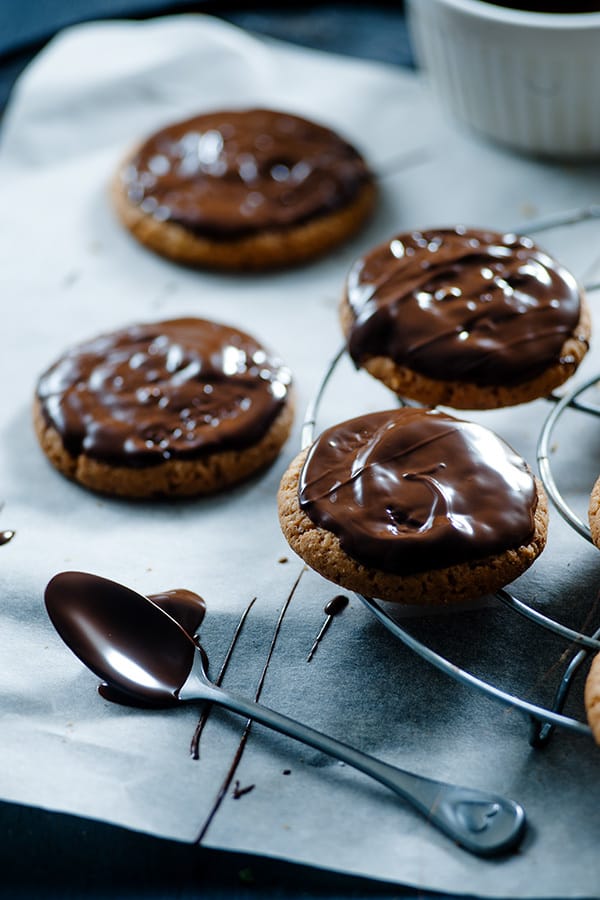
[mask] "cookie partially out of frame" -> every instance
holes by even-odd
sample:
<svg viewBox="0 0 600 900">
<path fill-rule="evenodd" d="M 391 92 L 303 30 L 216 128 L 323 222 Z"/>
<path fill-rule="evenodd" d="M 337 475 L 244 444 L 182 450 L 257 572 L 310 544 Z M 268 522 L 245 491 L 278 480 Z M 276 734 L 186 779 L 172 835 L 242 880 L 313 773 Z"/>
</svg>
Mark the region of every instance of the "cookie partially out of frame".
<svg viewBox="0 0 600 900">
<path fill-rule="evenodd" d="M 206 494 L 220 491 L 252 475 L 273 461 L 290 433 L 293 415 L 289 370 L 253 338 L 240 330 L 206 320 L 190 318 L 132 326 L 73 347 L 39 378 L 34 405 L 34 424 L 39 441 L 50 462 L 65 476 L 96 492 L 132 498 Z"/>
<path fill-rule="evenodd" d="M 169 126 L 151 136 L 124 161 L 113 184 L 113 201 L 120 220 L 136 239 L 150 249 L 177 262 L 193 266 L 237 270 L 258 270 L 292 265 L 317 257 L 353 235 L 371 212 L 375 197 L 374 180 L 365 162 L 353 146 L 329 129 L 292 114 L 262 109 L 210 112 Z"/>
<path fill-rule="evenodd" d="M 388 601 L 411 604 L 451 604 L 491 593 L 513 580 L 531 565 L 545 546 L 548 512 L 544 490 L 522 458 L 495 434 L 480 426 L 431 410 L 404 408 L 358 417 L 326 430 L 309 450 L 301 451 L 285 473 L 279 489 L 279 513 L 282 530 L 292 549 L 314 570 L 344 588 Z"/>
<path fill-rule="evenodd" d="M 595 545 L 600 548 L 600 477 L 595 483 L 591 493 L 588 516 L 592 540 Z"/>
<path fill-rule="evenodd" d="M 588 722 L 592 731 L 596 743 L 600 744 L 600 654 L 597 654 L 594 658 L 585 683 L 584 696 L 584 700 Z"/>
<path fill-rule="evenodd" d="M 548 394 L 574 373 L 589 347 L 590 317 L 582 288 L 565 268 L 541 250 L 527 237 L 459 227 L 401 233 L 357 261 L 349 273 L 341 306 L 341 321 L 351 358 L 398 394 L 430 406 L 445 405 L 460 409 L 486 409 L 519 404 Z"/>
</svg>

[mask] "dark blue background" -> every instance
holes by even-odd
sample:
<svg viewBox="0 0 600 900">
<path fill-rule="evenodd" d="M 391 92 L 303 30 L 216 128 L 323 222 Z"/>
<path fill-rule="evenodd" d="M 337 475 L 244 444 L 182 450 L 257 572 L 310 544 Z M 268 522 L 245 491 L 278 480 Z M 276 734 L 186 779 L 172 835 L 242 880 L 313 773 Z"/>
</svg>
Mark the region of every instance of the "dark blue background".
<svg viewBox="0 0 600 900">
<path fill-rule="evenodd" d="M 144 18 L 160 14 L 199 11 L 215 14 L 244 28 L 314 48 L 403 65 L 412 65 L 412 54 L 405 26 L 402 2 L 367 4 L 362 3 L 312 4 L 298 5 L 294 3 L 264 4 L 253 10 L 246 3 L 206 2 L 199 0 L 0 0 L 0 109 L 6 103 L 13 82 L 25 65 L 53 34 L 62 28 L 80 21 L 104 18 Z"/>
</svg>

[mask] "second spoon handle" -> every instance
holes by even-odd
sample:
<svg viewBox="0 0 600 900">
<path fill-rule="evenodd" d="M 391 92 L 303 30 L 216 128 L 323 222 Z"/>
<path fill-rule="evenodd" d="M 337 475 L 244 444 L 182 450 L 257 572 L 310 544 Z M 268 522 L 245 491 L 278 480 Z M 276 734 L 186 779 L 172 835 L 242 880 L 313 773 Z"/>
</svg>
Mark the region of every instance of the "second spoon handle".
<svg viewBox="0 0 600 900">
<path fill-rule="evenodd" d="M 180 695 L 181 700 L 203 699 L 215 703 L 297 740 L 344 762 L 386 786 L 411 804 L 431 823 L 472 853 L 485 856 L 507 851 L 518 844 L 524 832 L 525 815 L 521 806 L 513 801 L 487 792 L 444 783 L 417 775 L 381 761 L 325 734 L 260 704 L 229 693 L 207 681 L 195 666 Z"/>
</svg>

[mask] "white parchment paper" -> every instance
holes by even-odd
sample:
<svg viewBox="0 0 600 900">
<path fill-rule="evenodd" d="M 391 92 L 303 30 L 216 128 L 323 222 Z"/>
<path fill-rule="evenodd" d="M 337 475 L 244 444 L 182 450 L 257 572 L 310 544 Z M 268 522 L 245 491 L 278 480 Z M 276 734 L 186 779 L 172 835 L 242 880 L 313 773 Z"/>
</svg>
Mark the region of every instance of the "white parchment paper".
<svg viewBox="0 0 600 900">
<path fill-rule="evenodd" d="M 384 789 L 330 759 L 255 726 L 234 778 L 254 789 L 235 800 L 229 790 L 203 838 L 210 846 L 250 851 L 428 888 L 493 897 L 583 897 L 599 895 L 600 753 L 590 739 L 560 731 L 543 752 L 530 749 L 525 718 L 448 680 L 396 642 L 354 599 L 332 626 L 310 665 L 305 660 L 335 587 L 305 571 L 280 537 L 274 501 L 279 478 L 299 446 L 299 425 L 280 459 L 265 476 L 215 499 L 181 503 L 136 504 L 99 498 L 64 480 L 44 459 L 30 427 L 30 403 L 37 376 L 71 343 L 129 323 L 196 314 L 239 325 L 276 349 L 294 370 L 301 412 L 341 339 L 335 311 L 344 275 L 356 254 L 401 229 L 457 223 L 526 230 L 529 218 L 598 200 L 598 167 L 577 168 L 516 158 L 446 124 L 418 78 L 405 72 L 265 43 L 209 18 L 182 17 L 142 24 L 108 23 L 73 28 L 52 43 L 22 77 L 5 121 L 0 152 L 2 327 L 0 434 L 0 526 L 17 530 L 12 542 L 0 548 L 0 796 L 9 800 L 76 813 L 183 841 L 194 841 L 206 821 L 238 746 L 244 721 L 215 709 L 202 736 L 200 761 L 189 759 L 188 744 L 200 711 L 192 707 L 166 712 L 135 711 L 108 704 L 95 693 L 95 680 L 62 645 L 45 616 L 42 592 L 50 576 L 65 568 L 96 572 L 148 593 L 179 586 L 197 590 L 209 603 L 202 638 L 216 671 L 241 613 L 253 595 L 257 598 L 227 673 L 226 686 L 253 696 L 280 610 L 300 574 L 267 674 L 262 701 L 392 762 L 431 776 L 506 793 L 524 803 L 530 824 L 521 852 L 504 860 L 480 861 L 460 850 Z M 381 178 L 381 203 L 375 219 L 354 242 L 317 263 L 294 271 L 246 278 L 182 270 L 143 250 L 117 224 L 109 207 L 106 187 L 119 160 L 141 136 L 175 119 L 205 109 L 263 104 L 300 112 L 337 128 L 363 149 Z M 408 617 L 413 632 L 462 665 L 538 702 L 549 702 L 562 671 L 564 645 L 491 602 L 450 614 Z M 514 590 L 544 611 L 577 627 L 598 625 L 592 610 L 600 581 L 600 556 L 553 513 L 548 550 Z M 571 413 L 556 434 L 557 475 L 582 512 L 599 467 L 597 421 Z M 343 361 L 328 390 L 321 415 L 323 426 L 360 412 L 394 405 L 389 393 Z M 585 280 L 598 279 L 599 228 L 593 224 L 550 232 L 541 241 Z M 533 462 L 536 436 L 550 405 L 540 401 L 518 409 L 478 415 Z M 575 686 L 569 712 L 582 716 L 581 677 Z M 581 372 L 594 372 L 594 351 Z"/>
</svg>

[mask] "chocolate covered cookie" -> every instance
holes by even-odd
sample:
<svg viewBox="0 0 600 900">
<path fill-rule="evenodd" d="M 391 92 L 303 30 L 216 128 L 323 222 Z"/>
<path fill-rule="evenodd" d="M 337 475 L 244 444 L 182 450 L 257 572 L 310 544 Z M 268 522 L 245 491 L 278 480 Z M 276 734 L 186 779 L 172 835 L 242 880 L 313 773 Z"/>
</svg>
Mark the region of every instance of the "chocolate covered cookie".
<svg viewBox="0 0 600 900">
<path fill-rule="evenodd" d="M 252 337 L 237 329 L 202 319 L 186 318 L 162 322 L 137 325 L 82 343 L 68 351 L 40 377 L 37 387 L 34 412 L 35 427 L 41 446 L 53 465 L 68 477 L 95 491 L 134 498 L 203 494 L 218 491 L 244 479 L 273 461 L 288 436 L 293 417 L 289 370 Z"/>
<path fill-rule="evenodd" d="M 342 325 L 352 359 L 399 394 L 428 405 L 447 405 L 457 408 L 493 408 L 521 403 L 546 395 L 572 375 L 588 349 L 590 318 L 582 288 L 568 271 L 526 237 L 458 227 L 401 233 L 358 260 L 349 272 L 341 307 Z"/>
<path fill-rule="evenodd" d="M 596 743 L 600 744 L 600 654 L 597 654 L 594 658 L 585 683 L 584 694 L 584 700 L 588 722 L 592 731 Z"/>
<path fill-rule="evenodd" d="M 282 479 L 279 494 L 279 511 L 282 530 L 291 547 L 312 568 L 344 588 L 389 601 L 416 604 L 448 604 L 491 593 L 520 575 L 537 557 L 545 545 L 548 513 L 545 494 L 526 463 L 510 446 L 488 429 L 433 410 L 405 408 L 360 416 L 326 430 L 311 447 L 295 459 Z"/>
<path fill-rule="evenodd" d="M 112 192 L 117 213 L 128 230 L 145 246 L 180 263 L 211 268 L 257 270 L 296 264 L 322 254 L 354 233 L 372 210 L 375 195 L 374 180 L 365 162 L 355 148 L 331 130 L 295 115 L 263 109 L 209 112 L 166 127 L 147 139 L 121 166 Z"/>
<path fill-rule="evenodd" d="M 590 498 L 588 516 L 592 540 L 595 545 L 600 548 L 600 478 L 598 478 L 593 487 Z"/>
</svg>

